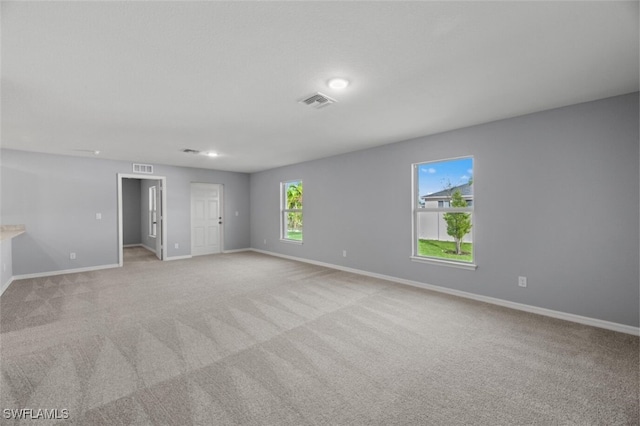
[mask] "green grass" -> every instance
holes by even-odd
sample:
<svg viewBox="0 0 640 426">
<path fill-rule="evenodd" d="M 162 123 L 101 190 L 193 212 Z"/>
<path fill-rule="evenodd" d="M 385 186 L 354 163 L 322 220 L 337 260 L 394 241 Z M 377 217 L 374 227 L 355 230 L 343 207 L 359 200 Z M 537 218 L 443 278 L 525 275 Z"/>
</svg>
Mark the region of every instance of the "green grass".
<svg viewBox="0 0 640 426">
<path fill-rule="evenodd" d="M 418 255 L 428 257 L 447 259 L 469 262 L 473 262 L 472 250 L 473 252 L 473 243 L 462 243 L 462 251 L 466 254 L 460 255 L 455 255 L 455 242 L 432 240 L 426 240 L 420 239 L 418 242 Z"/>
<path fill-rule="evenodd" d="M 287 236 L 286 238 L 291 240 L 302 241 L 303 239 L 303 235 L 302 231 L 294 230 L 287 230 Z"/>
</svg>

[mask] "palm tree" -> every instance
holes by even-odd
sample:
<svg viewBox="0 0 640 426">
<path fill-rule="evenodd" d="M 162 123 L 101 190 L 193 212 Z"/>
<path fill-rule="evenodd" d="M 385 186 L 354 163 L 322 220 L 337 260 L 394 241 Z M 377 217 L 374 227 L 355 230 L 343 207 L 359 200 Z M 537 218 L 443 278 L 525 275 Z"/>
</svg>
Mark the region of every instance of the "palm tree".
<svg viewBox="0 0 640 426">
<path fill-rule="evenodd" d="M 288 185 L 286 194 L 287 200 L 287 209 L 302 209 L 303 193 L 303 189 L 302 182 L 295 182 L 297 183 L 292 183 Z"/>
</svg>

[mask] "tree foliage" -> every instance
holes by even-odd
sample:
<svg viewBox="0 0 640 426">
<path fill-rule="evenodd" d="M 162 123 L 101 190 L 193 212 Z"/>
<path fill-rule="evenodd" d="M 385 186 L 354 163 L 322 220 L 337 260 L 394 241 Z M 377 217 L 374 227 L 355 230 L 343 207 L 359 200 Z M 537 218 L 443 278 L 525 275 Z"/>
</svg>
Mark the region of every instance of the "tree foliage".
<svg viewBox="0 0 640 426">
<path fill-rule="evenodd" d="M 297 182 L 293 183 L 288 183 L 286 191 L 287 209 L 301 209 L 303 201 L 303 187 L 302 182 Z"/>
<path fill-rule="evenodd" d="M 471 220 L 471 216 L 469 213 L 459 212 L 451 212 L 443 214 L 443 217 L 447 224 L 447 233 L 456 241 L 456 254 L 463 254 L 461 248 L 461 244 L 464 237 L 466 235 L 470 232 L 472 227 Z M 451 196 L 451 200 L 450 207 L 466 207 L 467 203 L 462 196 L 460 190 L 455 190 Z"/>
<path fill-rule="evenodd" d="M 302 181 L 288 184 L 286 190 L 286 209 L 302 209 L 303 203 L 303 184 Z M 299 230 L 302 226 L 302 212 L 290 212 L 287 214 L 288 220 L 288 225 L 290 229 Z"/>
</svg>

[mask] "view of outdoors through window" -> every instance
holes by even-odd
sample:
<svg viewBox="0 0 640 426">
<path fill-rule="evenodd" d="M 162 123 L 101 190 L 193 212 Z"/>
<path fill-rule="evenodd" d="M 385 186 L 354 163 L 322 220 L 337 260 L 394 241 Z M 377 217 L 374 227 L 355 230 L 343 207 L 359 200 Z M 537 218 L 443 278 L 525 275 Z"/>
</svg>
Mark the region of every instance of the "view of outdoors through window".
<svg viewBox="0 0 640 426">
<path fill-rule="evenodd" d="M 414 237 L 415 245 L 414 252 L 416 256 L 443 259 L 464 262 L 473 262 L 472 218 L 474 201 L 473 188 L 473 158 L 464 158 L 416 164 L 416 184 L 413 192 L 416 199 Z"/>
<path fill-rule="evenodd" d="M 282 208 L 283 234 L 281 238 L 291 240 L 302 241 L 303 237 L 303 185 L 302 181 L 291 181 L 282 183 L 283 193 L 283 204 Z"/>
</svg>

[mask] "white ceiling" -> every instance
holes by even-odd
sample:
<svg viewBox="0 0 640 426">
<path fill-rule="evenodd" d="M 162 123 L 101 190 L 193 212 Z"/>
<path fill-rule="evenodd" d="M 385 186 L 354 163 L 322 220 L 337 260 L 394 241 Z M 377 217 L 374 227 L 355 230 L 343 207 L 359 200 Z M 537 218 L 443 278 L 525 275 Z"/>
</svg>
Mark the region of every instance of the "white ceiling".
<svg viewBox="0 0 640 426">
<path fill-rule="evenodd" d="M 639 87 L 639 2 L 97 2 L 1 2 L 2 148 L 92 157 L 88 151 L 101 150 L 101 158 L 248 172 L 253 172 L 556 107 L 637 91 Z M 340 101 L 319 111 L 297 102 L 318 90 Z M 341 91 L 329 89 L 325 82 L 334 75 L 348 78 L 353 84 Z M 185 148 L 218 151 L 221 156 L 215 159 L 180 152 Z"/>
</svg>

